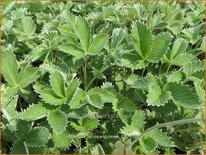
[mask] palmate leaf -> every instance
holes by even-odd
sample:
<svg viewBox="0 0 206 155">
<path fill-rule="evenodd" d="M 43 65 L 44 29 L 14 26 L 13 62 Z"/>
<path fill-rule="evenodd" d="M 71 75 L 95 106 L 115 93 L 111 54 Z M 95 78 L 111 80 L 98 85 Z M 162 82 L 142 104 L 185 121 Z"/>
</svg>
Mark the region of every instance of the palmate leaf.
<svg viewBox="0 0 206 155">
<path fill-rule="evenodd" d="M 161 89 L 160 86 L 156 85 L 150 85 L 149 87 L 148 96 L 147 94 L 147 99 L 148 105 L 157 106 L 162 106 L 166 104 L 164 103 L 167 103 L 169 99 L 169 94 L 168 92 Z"/>
<path fill-rule="evenodd" d="M 33 147 L 41 146 L 45 145 L 48 141 L 50 137 L 50 135 L 48 129 L 44 127 L 36 127 L 32 129 L 27 133 L 25 142 L 26 142 L 27 145 Z"/>
<path fill-rule="evenodd" d="M 65 88 L 63 76 L 62 77 L 61 73 L 56 71 L 57 72 L 53 72 L 50 76 L 50 84 L 52 88 L 56 95 L 58 95 L 60 97 L 64 98 L 65 96 Z"/>
<path fill-rule="evenodd" d="M 192 89 L 187 87 L 187 86 L 177 83 L 169 83 L 165 85 L 165 90 L 167 90 L 171 93 L 172 99 L 174 103 L 180 106 L 182 106 L 186 108 L 197 109 L 199 108 L 200 104 L 197 94 L 194 93 Z"/>
<path fill-rule="evenodd" d="M 50 111 L 48 115 L 48 121 L 54 132 L 58 133 L 56 134 L 61 134 L 62 132 L 66 130 L 67 124 L 68 123 L 66 114 L 64 112 L 57 110 L 55 111 Z"/>
<path fill-rule="evenodd" d="M 17 61 L 13 53 L 11 52 L 3 52 L 2 55 L 2 71 L 4 79 L 7 81 L 8 85 L 16 87 L 17 83 L 18 65 Z"/>
<path fill-rule="evenodd" d="M 71 139 L 69 139 L 69 135 L 68 135 L 67 131 L 65 131 L 60 134 L 58 134 L 54 132 L 52 136 L 52 141 L 54 142 L 54 146 L 57 148 L 64 149 L 70 148 L 69 147 L 71 144 Z"/>
<path fill-rule="evenodd" d="M 100 34 L 98 35 L 94 38 L 92 43 L 88 51 L 88 54 L 91 55 L 95 55 L 99 53 L 104 47 L 107 43 L 108 42 L 108 38 L 107 34 Z"/>
<path fill-rule="evenodd" d="M 48 114 L 49 110 L 49 109 L 46 108 L 45 105 L 41 104 L 43 103 L 37 103 L 39 104 L 34 104 L 29 106 L 27 109 L 20 113 L 19 114 L 18 116 L 21 120 L 32 121 L 40 119 L 44 117 Z"/>
<path fill-rule="evenodd" d="M 75 23 L 75 30 L 78 37 L 80 41 L 82 48 L 86 54 L 87 50 L 88 51 L 90 43 L 91 35 L 90 31 L 90 27 L 86 20 L 79 16 L 77 18 L 76 16 Z"/>
<path fill-rule="evenodd" d="M 18 77 L 18 83 L 21 88 L 25 88 L 26 87 L 30 84 L 35 81 L 41 76 L 41 72 L 36 68 L 25 68 L 21 69 L 21 70 Z"/>
</svg>

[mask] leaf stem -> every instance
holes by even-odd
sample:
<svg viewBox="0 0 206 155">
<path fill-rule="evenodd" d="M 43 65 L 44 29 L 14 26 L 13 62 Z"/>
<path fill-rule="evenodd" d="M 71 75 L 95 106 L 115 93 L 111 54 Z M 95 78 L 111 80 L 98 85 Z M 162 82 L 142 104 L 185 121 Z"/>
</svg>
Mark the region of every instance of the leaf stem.
<svg viewBox="0 0 206 155">
<path fill-rule="evenodd" d="M 201 118 L 189 118 L 191 119 L 186 119 L 174 121 L 164 123 L 160 124 L 158 124 L 150 128 L 149 128 L 143 132 L 142 133 L 139 137 L 132 142 L 132 146 L 143 136 L 150 131 L 155 129 L 160 128 L 171 126 L 181 125 L 186 124 L 197 122 L 200 122 L 204 120 Z"/>
</svg>

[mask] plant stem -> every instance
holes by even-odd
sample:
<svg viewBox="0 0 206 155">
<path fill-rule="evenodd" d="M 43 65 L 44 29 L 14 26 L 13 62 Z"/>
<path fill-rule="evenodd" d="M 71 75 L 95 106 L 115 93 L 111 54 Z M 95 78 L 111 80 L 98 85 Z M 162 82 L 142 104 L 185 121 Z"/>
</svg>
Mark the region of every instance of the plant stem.
<svg viewBox="0 0 206 155">
<path fill-rule="evenodd" d="M 171 65 L 170 63 L 166 71 L 167 75 L 171 67 Z"/>
<path fill-rule="evenodd" d="M 149 128 L 143 132 L 142 133 L 139 137 L 132 142 L 132 146 L 133 145 L 143 136 L 150 131 L 155 129 L 160 128 L 171 126 L 181 125 L 186 124 L 197 122 L 200 122 L 204 120 L 201 118 L 192 118 L 190 119 L 186 119 L 174 121 L 164 123 L 160 124 L 158 124 L 150 128 Z"/>
<path fill-rule="evenodd" d="M 145 67 L 142 71 L 141 76 L 143 77 L 146 69 Z"/>
<path fill-rule="evenodd" d="M 26 142 L 24 141 L 23 143 L 27 154 L 29 154 L 29 152 Z"/>
<path fill-rule="evenodd" d="M 87 74 L 87 69 L 86 64 L 87 66 L 86 61 L 86 57 L 84 60 L 84 70 L 83 68 L 84 76 L 84 90 L 87 91 L 87 76 L 86 78 Z"/>
</svg>

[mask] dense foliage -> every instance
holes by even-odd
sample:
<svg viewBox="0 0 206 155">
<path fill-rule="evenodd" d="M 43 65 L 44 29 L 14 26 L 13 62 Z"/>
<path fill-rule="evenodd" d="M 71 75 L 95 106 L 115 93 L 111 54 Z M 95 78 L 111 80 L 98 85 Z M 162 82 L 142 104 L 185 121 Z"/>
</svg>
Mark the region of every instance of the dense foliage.
<svg viewBox="0 0 206 155">
<path fill-rule="evenodd" d="M 205 29 L 204 25 L 205 15 L 203 2 L 195 2 L 183 3 L 174 1 L 174 2 L 41 2 L 4 2 L 2 6 L 3 11 L 2 16 L 2 81 L 1 90 L 3 95 L 2 102 L 2 153 L 22 154 L 43 153 L 124 154 L 145 154 L 204 153 L 204 125 L 203 121 L 205 96 L 204 85 L 204 50 L 205 46 L 204 35 Z"/>
</svg>

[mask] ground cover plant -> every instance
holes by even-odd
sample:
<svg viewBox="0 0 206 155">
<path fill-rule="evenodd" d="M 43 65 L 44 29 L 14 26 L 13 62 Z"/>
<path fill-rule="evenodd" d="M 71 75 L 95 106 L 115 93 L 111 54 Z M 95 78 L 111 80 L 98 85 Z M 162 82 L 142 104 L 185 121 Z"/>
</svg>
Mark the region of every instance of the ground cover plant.
<svg viewBox="0 0 206 155">
<path fill-rule="evenodd" d="M 204 23 L 205 19 L 204 2 L 154 2 L 6 2 L 2 3 L 2 36 L 1 40 L 2 48 L 1 108 L 2 116 L 1 128 L 2 136 L 2 153 L 13 154 L 44 154 L 49 153 L 66 154 L 70 153 L 79 154 L 184 154 L 203 154 L 205 141 L 204 114 L 205 93 L 204 88 L 204 57 L 205 45 L 204 36 L 205 28 Z"/>
</svg>

